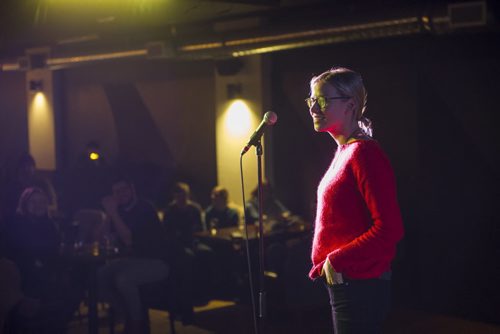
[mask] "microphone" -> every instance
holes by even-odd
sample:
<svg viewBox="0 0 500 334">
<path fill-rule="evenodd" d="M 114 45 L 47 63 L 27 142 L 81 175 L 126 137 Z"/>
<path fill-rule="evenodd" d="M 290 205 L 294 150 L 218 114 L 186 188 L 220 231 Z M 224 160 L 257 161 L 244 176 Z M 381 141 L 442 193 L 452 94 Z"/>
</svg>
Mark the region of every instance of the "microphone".
<svg viewBox="0 0 500 334">
<path fill-rule="evenodd" d="M 271 111 L 269 111 L 265 113 L 265 114 L 262 121 L 258 127 L 255 131 L 246 145 L 241 151 L 241 155 L 244 155 L 250 148 L 252 146 L 256 145 L 260 140 L 267 126 L 273 126 L 277 121 L 277 114 Z"/>
</svg>

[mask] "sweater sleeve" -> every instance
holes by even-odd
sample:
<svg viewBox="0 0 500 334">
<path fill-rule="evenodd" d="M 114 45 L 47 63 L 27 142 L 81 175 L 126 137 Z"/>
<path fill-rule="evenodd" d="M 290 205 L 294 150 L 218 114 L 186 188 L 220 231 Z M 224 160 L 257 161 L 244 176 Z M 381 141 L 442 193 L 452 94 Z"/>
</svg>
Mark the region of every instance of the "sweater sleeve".
<svg viewBox="0 0 500 334">
<path fill-rule="evenodd" d="M 351 164 L 352 172 L 360 193 L 368 210 L 372 224 L 366 231 L 348 243 L 330 253 L 328 257 L 332 265 L 337 272 L 343 272 L 347 269 L 349 264 L 355 262 L 359 263 L 372 258 L 394 257 L 396 243 L 403 237 L 403 226 L 397 198 L 395 178 L 389 161 L 378 145 L 364 145 L 353 155 Z"/>
</svg>

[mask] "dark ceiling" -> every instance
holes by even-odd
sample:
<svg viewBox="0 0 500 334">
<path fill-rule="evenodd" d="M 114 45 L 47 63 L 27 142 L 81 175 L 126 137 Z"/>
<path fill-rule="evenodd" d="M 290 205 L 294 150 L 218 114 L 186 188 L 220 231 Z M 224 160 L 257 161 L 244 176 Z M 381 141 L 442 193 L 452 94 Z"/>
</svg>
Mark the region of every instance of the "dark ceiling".
<svg viewBox="0 0 500 334">
<path fill-rule="evenodd" d="M 385 0 L 212 0 L 1 0 L 0 5 L 0 62 L 15 61 L 28 53 L 30 49 L 43 47 L 50 50 L 51 55 L 67 56 L 141 49 L 152 42 L 161 42 L 163 48 L 178 56 L 191 47 L 210 49 L 212 53 L 196 51 L 196 56 L 210 56 L 231 55 L 236 49 L 246 51 L 241 45 L 252 44 L 254 48 L 273 47 L 281 41 L 292 42 L 302 46 L 324 44 L 353 39 L 373 38 L 426 31 L 443 32 L 442 23 L 448 12 L 448 4 L 473 2 L 457 0 L 409 0 L 405 1 Z M 497 29 L 497 20 L 491 15 L 498 6 L 495 1 L 484 1 L 488 6 L 489 29 Z M 441 18 L 426 25 L 425 16 Z M 349 28 L 356 30 L 356 34 L 345 35 Z M 363 24 L 370 24 L 379 30 L 374 30 Z M 412 22 L 400 19 L 414 18 Z"/>
</svg>

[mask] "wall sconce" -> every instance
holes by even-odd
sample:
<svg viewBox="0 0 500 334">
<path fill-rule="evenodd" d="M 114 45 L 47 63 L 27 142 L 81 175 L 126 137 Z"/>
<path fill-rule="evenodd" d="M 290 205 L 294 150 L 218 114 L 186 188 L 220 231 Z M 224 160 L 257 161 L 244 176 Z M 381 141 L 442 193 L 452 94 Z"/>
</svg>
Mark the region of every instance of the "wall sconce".
<svg viewBox="0 0 500 334">
<path fill-rule="evenodd" d="M 29 83 L 29 90 L 32 91 L 38 92 L 43 90 L 43 81 L 41 80 L 30 80 Z"/>
<path fill-rule="evenodd" d="M 234 84 L 229 84 L 226 86 L 227 92 L 227 99 L 229 100 L 238 99 L 242 98 L 242 85 L 241 83 L 238 83 Z"/>
</svg>

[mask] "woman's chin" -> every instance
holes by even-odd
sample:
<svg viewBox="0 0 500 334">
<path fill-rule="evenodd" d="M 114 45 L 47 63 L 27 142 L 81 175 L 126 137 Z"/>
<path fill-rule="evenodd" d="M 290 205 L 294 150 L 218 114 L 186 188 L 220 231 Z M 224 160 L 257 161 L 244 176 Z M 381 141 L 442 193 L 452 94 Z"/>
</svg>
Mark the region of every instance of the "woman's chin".
<svg viewBox="0 0 500 334">
<path fill-rule="evenodd" d="M 325 130 L 324 126 L 323 125 L 318 123 L 314 123 L 314 128 L 316 132 L 324 132 Z"/>
</svg>

